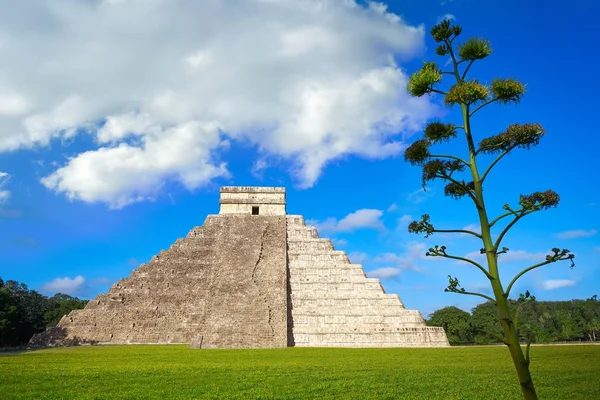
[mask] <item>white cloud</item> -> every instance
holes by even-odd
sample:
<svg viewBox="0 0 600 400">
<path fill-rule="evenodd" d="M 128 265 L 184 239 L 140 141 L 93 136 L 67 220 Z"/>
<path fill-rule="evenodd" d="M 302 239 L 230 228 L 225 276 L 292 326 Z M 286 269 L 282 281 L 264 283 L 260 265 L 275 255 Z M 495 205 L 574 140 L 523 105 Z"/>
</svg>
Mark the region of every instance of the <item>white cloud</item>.
<svg viewBox="0 0 600 400">
<path fill-rule="evenodd" d="M 268 167 L 269 166 L 266 160 L 261 158 L 261 159 L 256 160 L 253 164 L 251 172 L 254 177 L 258 179 L 263 179 L 264 177 L 264 172 Z"/>
<path fill-rule="evenodd" d="M 0 205 L 4 203 L 10 198 L 11 194 L 11 192 L 7 190 L 3 190 L 4 187 L 8 181 L 10 177 L 8 173 L 0 171 Z"/>
<path fill-rule="evenodd" d="M 399 277 L 401 273 L 401 269 L 400 268 L 388 267 L 384 267 L 382 268 L 381 268 L 366 272 L 366 273 L 368 277 L 384 279 L 388 279 L 395 278 Z"/>
<path fill-rule="evenodd" d="M 368 258 L 367 254 L 363 252 L 349 252 L 348 256 L 351 262 L 355 264 L 361 264 L 365 262 Z"/>
<path fill-rule="evenodd" d="M 398 228 L 403 228 L 407 227 L 410 222 L 412 222 L 413 218 L 411 215 L 404 215 L 397 220 L 398 226 Z"/>
<path fill-rule="evenodd" d="M 390 213 L 393 212 L 395 212 L 398 208 L 397 204 L 396 203 L 392 203 L 387 209 L 386 211 Z"/>
<path fill-rule="evenodd" d="M 600 252 L 600 246 L 595 246 L 594 249 L 594 251 L 599 252 Z"/>
<path fill-rule="evenodd" d="M 547 280 L 543 281 L 540 283 L 540 287 L 545 290 L 553 290 L 565 287 L 568 287 L 575 286 L 577 281 L 565 279 L 559 279 L 557 280 Z"/>
<path fill-rule="evenodd" d="M 405 245 L 405 251 L 399 254 L 390 252 L 378 255 L 375 257 L 374 262 L 390 264 L 395 265 L 395 267 L 405 270 L 410 270 L 418 272 L 422 272 L 424 270 L 417 264 L 425 260 L 431 260 L 430 257 L 425 256 L 426 251 L 426 246 L 424 243 L 416 242 L 410 242 Z"/>
<path fill-rule="evenodd" d="M 545 261 L 546 257 L 549 253 L 538 252 L 536 253 L 532 253 L 522 250 L 510 250 L 506 253 L 501 254 L 497 257 L 500 263 L 521 261 L 540 262 Z M 476 260 L 478 259 L 481 260 L 485 258 L 485 255 L 480 253 L 480 251 L 473 251 L 464 256 L 466 258 Z M 463 263 L 462 261 L 458 261 L 458 263 Z"/>
<path fill-rule="evenodd" d="M 432 197 L 434 193 L 432 189 L 428 189 L 426 190 L 422 188 L 408 194 L 406 198 L 407 201 L 414 204 L 419 204 L 425 202 L 428 198 Z"/>
<path fill-rule="evenodd" d="M 470 224 L 464 227 L 463 230 L 466 230 L 471 231 L 477 233 L 481 233 L 481 228 L 480 224 L 476 223 L 472 223 L 474 224 Z M 467 234 L 462 234 L 465 235 L 469 235 Z"/>
<path fill-rule="evenodd" d="M 98 278 L 90 282 L 90 284 L 97 285 L 102 285 L 113 284 L 115 280 L 104 277 L 100 277 L 102 278 Z"/>
<path fill-rule="evenodd" d="M 329 218 L 322 222 L 308 221 L 310 223 L 312 222 L 320 232 L 348 232 L 363 228 L 385 229 L 382 220 L 381 222 L 382 211 L 374 209 L 361 209 L 349 214 L 340 220 L 339 221 L 335 218 Z"/>
<path fill-rule="evenodd" d="M 404 139 L 420 129 L 424 122 L 440 112 L 427 98 L 411 98 L 406 91 L 407 76 L 396 62 L 407 61 L 424 52 L 424 26 L 412 27 L 377 2 L 365 7 L 351 0 L 285 1 L 250 0 L 242 2 L 171 0 L 114 0 L 6 2 L 0 14 L 0 53 L 4 60 L 0 78 L 0 151 L 49 145 L 50 140 L 83 134 L 95 136 L 97 148 L 73 156 L 66 165 L 46 178 L 44 184 L 76 200 L 104 202 L 116 207 L 155 197 L 165 182 L 176 182 L 192 188 L 226 173 L 218 161 L 220 146 L 226 139 L 256 146 L 261 155 L 283 161 L 301 188 L 313 185 L 329 162 L 350 154 L 374 160 L 399 154 L 405 147 Z M 164 138 L 176 129 L 193 124 L 218 126 L 219 136 L 210 139 Z M 169 158 L 187 160 L 154 166 L 149 160 L 156 155 L 149 146 L 174 142 L 177 153 L 168 154 Z"/>
<path fill-rule="evenodd" d="M 343 239 L 331 239 L 332 243 L 335 247 L 341 246 L 342 247 L 347 245 L 348 244 L 347 240 Z"/>
<path fill-rule="evenodd" d="M 555 238 L 556 237 L 560 239 L 570 239 L 588 237 L 592 236 L 596 234 L 597 234 L 597 230 L 593 229 L 589 230 L 571 230 L 562 232 L 555 234 Z"/>
<path fill-rule="evenodd" d="M 473 251 L 468 253 L 463 257 L 465 258 L 473 260 L 485 258 L 483 254 L 480 253 L 480 251 Z M 463 263 L 463 261 L 457 261 L 457 263 Z"/>
<path fill-rule="evenodd" d="M 57 278 L 50 282 L 48 282 L 42 285 L 41 289 L 46 292 L 57 293 L 62 293 L 70 295 L 80 295 L 85 292 L 86 288 L 85 281 L 85 277 L 79 275 L 74 278 L 64 277 L 66 278 Z"/>
<path fill-rule="evenodd" d="M 447 13 L 437 19 L 437 23 L 439 23 L 445 20 L 450 20 L 448 21 L 456 20 L 456 18 L 453 14 Z"/>
<path fill-rule="evenodd" d="M 490 283 L 488 282 L 478 282 L 470 284 L 469 284 L 467 289 L 465 290 L 471 291 L 487 293 L 492 293 L 492 289 Z"/>
<path fill-rule="evenodd" d="M 546 260 L 546 256 L 550 253 L 539 252 L 535 253 L 530 253 L 526 251 L 522 250 L 511 250 L 506 253 L 499 255 L 499 261 L 502 262 L 528 261 L 537 262 L 541 262 Z"/>
<path fill-rule="evenodd" d="M 219 145 L 218 128 L 214 125 L 207 125 L 196 122 L 190 122 L 171 129 L 144 136 L 140 147 L 122 143 L 115 147 L 106 147 L 96 151 L 85 152 L 69 160 L 68 164 L 41 180 L 45 186 L 58 192 L 65 192 L 70 199 L 76 199 L 88 202 L 105 202 L 112 208 L 120 208 L 135 202 L 154 199 L 162 187 L 162 182 L 169 178 L 174 178 L 190 190 L 206 184 L 214 177 L 227 176 L 228 172 L 224 164 L 216 165 L 212 164 L 210 148 Z"/>
</svg>

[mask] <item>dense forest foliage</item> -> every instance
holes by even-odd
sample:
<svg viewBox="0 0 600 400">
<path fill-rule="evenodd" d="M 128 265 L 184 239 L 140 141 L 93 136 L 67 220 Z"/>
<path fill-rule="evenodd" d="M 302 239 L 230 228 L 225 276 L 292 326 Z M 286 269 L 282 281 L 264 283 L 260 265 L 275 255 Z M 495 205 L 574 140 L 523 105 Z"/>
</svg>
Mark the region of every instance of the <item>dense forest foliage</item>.
<svg viewBox="0 0 600 400">
<path fill-rule="evenodd" d="M 579 341 L 600 341 L 600 302 L 596 294 L 587 300 L 555 301 L 529 301 L 522 303 L 518 318 L 519 322 L 520 337 L 524 342 L 543 343 Z M 502 328 L 498 320 L 497 309 L 490 301 L 477 306 L 469 313 L 453 306 L 440 309 L 430 315 L 427 324 L 431 326 L 441 326 L 445 328 L 450 344 L 454 345 L 475 344 L 489 344 L 499 342 L 494 336 L 502 336 Z M 510 306 L 515 310 L 520 303 L 511 300 Z"/>
<path fill-rule="evenodd" d="M 63 315 L 67 314 L 74 309 L 81 309 L 87 304 L 87 300 L 83 300 L 64 294 L 57 294 L 49 298 L 33 290 L 29 290 L 25 284 L 10 280 L 4 282 L 0 277 L 0 347 L 8 347 L 26 345 L 33 334 L 43 331 L 48 327 L 55 326 Z"/>
</svg>

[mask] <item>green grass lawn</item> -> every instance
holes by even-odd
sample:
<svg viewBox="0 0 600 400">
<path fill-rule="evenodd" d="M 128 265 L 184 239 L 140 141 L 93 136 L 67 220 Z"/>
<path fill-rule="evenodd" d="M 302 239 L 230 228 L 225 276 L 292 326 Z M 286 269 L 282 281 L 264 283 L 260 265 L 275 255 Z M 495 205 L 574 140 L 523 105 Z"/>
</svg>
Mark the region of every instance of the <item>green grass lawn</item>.
<svg viewBox="0 0 600 400">
<path fill-rule="evenodd" d="M 185 346 L 161 346 L 138 345 L 134 346 L 86 346 L 0 354 L 0 398 L 47 399 L 115 399 L 128 398 L 151 399 L 189 398 L 216 399 L 429 399 L 518 399 L 521 395 L 507 350 L 503 347 L 480 347 L 433 349 L 309 349 L 295 348 L 259 350 L 192 350 Z M 600 399 L 600 346 L 537 346 L 532 348 L 532 370 L 539 397 L 543 399 Z"/>
</svg>

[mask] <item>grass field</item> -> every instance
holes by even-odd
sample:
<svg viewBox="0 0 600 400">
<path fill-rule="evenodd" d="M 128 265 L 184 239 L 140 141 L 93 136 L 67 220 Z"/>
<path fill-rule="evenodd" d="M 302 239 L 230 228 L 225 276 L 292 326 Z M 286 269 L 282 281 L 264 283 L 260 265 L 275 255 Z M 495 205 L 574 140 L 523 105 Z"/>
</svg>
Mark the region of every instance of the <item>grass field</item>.
<svg viewBox="0 0 600 400">
<path fill-rule="evenodd" d="M 431 349 L 305 349 L 299 348 L 256 350 L 192 350 L 185 346 L 85 346 L 0 354 L 0 399 L 47 399 L 169 399 L 173 398 L 232 399 L 517 399 L 521 396 L 507 350 L 502 347 L 482 347 Z M 532 348 L 532 370 L 539 397 L 543 399 L 600 399 L 600 346 L 541 346 Z"/>
</svg>

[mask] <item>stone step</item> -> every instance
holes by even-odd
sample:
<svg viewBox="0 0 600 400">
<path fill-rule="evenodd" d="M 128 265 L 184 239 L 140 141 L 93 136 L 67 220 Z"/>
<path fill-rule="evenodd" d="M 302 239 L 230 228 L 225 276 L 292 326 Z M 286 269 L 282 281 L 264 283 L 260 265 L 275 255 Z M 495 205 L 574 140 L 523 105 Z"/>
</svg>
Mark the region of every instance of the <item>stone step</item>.
<svg viewBox="0 0 600 400">
<path fill-rule="evenodd" d="M 429 327 L 425 326 L 419 327 L 406 327 L 389 325 L 387 326 L 374 329 L 370 326 L 360 327 L 349 327 L 343 331 L 341 327 L 336 326 L 332 327 L 318 327 L 315 331 L 311 332 L 306 331 L 302 332 L 294 328 L 295 339 L 302 335 L 310 335 L 315 337 L 319 337 L 327 336 L 332 337 L 348 335 L 356 336 L 357 339 L 366 338 L 362 335 L 373 335 L 373 339 L 380 340 L 387 336 L 396 337 L 396 335 L 411 334 L 438 334 L 444 330 L 440 327 Z"/>
<path fill-rule="evenodd" d="M 416 321 L 423 317 L 406 312 L 411 311 L 398 304 L 393 305 L 382 305 L 360 306 L 355 306 L 350 308 L 336 307 L 292 306 L 292 321 L 296 321 L 296 315 L 300 316 L 299 323 L 303 321 L 301 316 L 321 316 L 325 314 L 328 316 L 345 315 L 349 316 L 376 315 L 390 317 L 409 318 L 407 315 L 413 315 L 409 319 Z M 421 324 L 424 325 L 424 323 L 421 319 Z"/>
<path fill-rule="evenodd" d="M 333 334 L 365 334 L 370 333 L 375 334 L 380 333 L 391 333 L 411 331 L 415 332 L 422 331 L 425 327 L 421 321 L 421 324 L 417 323 L 389 324 L 378 324 L 374 323 L 370 324 L 355 325 L 345 324 L 325 324 L 318 326 L 303 324 L 293 324 L 293 330 L 294 334 L 316 334 L 320 335 Z"/>
<path fill-rule="evenodd" d="M 288 229 L 287 234 L 288 241 L 289 240 L 293 240 L 312 239 L 316 239 L 320 238 L 318 232 L 314 229 L 306 228 L 308 229 L 291 229 L 293 230 Z"/>
<path fill-rule="evenodd" d="M 305 225 L 304 217 L 301 215 L 287 215 L 286 217 L 286 221 L 288 225 Z"/>
<path fill-rule="evenodd" d="M 296 256 L 305 255 L 312 256 L 329 255 L 336 254 L 334 255 L 342 254 L 347 257 L 346 252 L 342 250 L 336 250 L 332 247 L 330 248 L 323 248 L 305 249 L 307 248 L 299 249 L 301 248 L 293 249 L 288 249 L 287 254 L 288 252 L 288 257 L 292 256 Z"/>
<path fill-rule="evenodd" d="M 448 343 L 444 333 L 439 328 L 427 327 L 422 329 L 408 328 L 404 331 L 372 333 L 373 332 L 363 333 L 327 334 L 298 334 L 294 336 L 295 346 L 298 347 L 400 347 L 447 347 Z"/>
<path fill-rule="evenodd" d="M 316 326 L 337 325 L 341 324 L 351 326 L 357 326 L 368 325 L 373 328 L 382 327 L 386 327 L 391 325 L 405 327 L 422 327 L 424 322 L 420 314 L 407 312 L 411 310 L 403 310 L 405 313 L 393 315 L 385 315 L 380 313 L 364 314 L 321 314 L 302 314 L 294 313 L 293 318 L 293 324 L 294 328 L 302 326 L 307 326 L 312 327 Z"/>
<path fill-rule="evenodd" d="M 323 251 L 328 251 L 335 250 L 333 245 L 329 239 L 320 239 L 309 238 L 311 239 L 292 240 L 288 240 L 288 253 L 309 253 Z"/>
<path fill-rule="evenodd" d="M 314 273 L 309 271 L 332 271 L 333 274 L 338 270 L 341 274 L 346 273 L 351 273 L 359 271 L 364 274 L 364 271 L 361 264 L 352 264 L 348 262 L 321 261 L 307 260 L 295 260 L 288 263 L 290 273 L 307 273 L 312 274 Z"/>
<path fill-rule="evenodd" d="M 292 293 L 319 293 L 320 291 L 325 292 L 339 292 L 352 291 L 358 293 L 365 291 L 377 291 L 384 292 L 381 284 L 378 279 L 370 278 L 364 278 L 364 281 L 350 282 L 307 282 L 305 281 L 292 283 Z"/>
<path fill-rule="evenodd" d="M 379 284 L 373 284 L 357 285 L 353 283 L 344 283 L 334 288 L 329 286 L 331 284 L 316 283 L 314 289 L 306 288 L 303 290 L 296 290 L 294 293 L 294 287 L 292 287 L 291 299 L 305 299 L 309 298 L 316 299 L 341 298 L 361 297 L 368 298 L 380 298 L 381 295 L 385 295 L 385 292 Z"/>
<path fill-rule="evenodd" d="M 185 251 L 194 251 L 203 252 L 205 251 L 214 252 L 214 248 L 211 244 L 207 244 L 204 240 L 186 240 L 181 243 L 175 243 L 169 247 L 169 251 L 178 251 L 176 250 Z"/>
<path fill-rule="evenodd" d="M 358 271 L 357 273 L 349 274 L 350 273 L 340 274 L 341 273 L 335 274 L 330 273 L 324 274 L 290 274 L 290 278 L 289 281 L 292 286 L 298 283 L 306 283 L 310 282 L 315 283 L 336 283 L 359 282 L 363 282 L 367 279 L 373 279 L 371 278 L 366 278 L 362 271 Z"/>
<path fill-rule="evenodd" d="M 402 302 L 398 298 L 394 299 L 393 298 L 387 299 L 381 297 L 383 293 L 374 291 L 367 291 L 356 293 L 354 297 L 346 291 L 338 291 L 331 293 L 328 297 L 322 296 L 323 297 L 315 296 L 310 293 L 299 293 L 291 295 L 292 307 L 296 310 L 307 310 L 307 312 L 316 312 L 321 307 L 328 310 L 348 310 L 356 307 L 375 309 L 378 307 L 397 307 L 402 306 Z"/>
<path fill-rule="evenodd" d="M 307 301 L 319 301 L 319 305 L 325 305 L 329 300 L 333 305 L 347 300 L 349 305 L 356 304 L 368 304 L 367 300 L 372 302 L 376 302 L 379 300 L 392 302 L 389 304 L 398 304 L 393 302 L 402 302 L 397 294 L 388 294 L 382 291 L 371 290 L 358 293 L 347 293 L 340 291 L 330 293 L 322 291 L 318 292 L 319 296 L 315 296 L 315 292 L 311 293 L 304 292 L 296 293 L 297 294 L 291 293 L 291 300 L 297 300 L 299 305 Z M 321 297 L 324 293 L 326 296 Z"/>
<path fill-rule="evenodd" d="M 428 348 L 447 347 L 449 346 L 447 342 L 435 341 L 433 339 L 429 342 L 427 338 L 423 338 L 418 341 L 413 340 L 412 342 L 401 341 L 389 342 L 363 342 L 363 343 L 354 341 L 342 342 L 344 341 L 336 342 L 308 342 L 304 343 L 300 342 L 295 342 L 295 347 L 305 347 L 328 348 L 396 348 L 400 347 L 405 348 Z"/>
<path fill-rule="evenodd" d="M 344 251 L 333 251 L 313 252 L 309 254 L 296 254 L 288 251 L 288 259 L 290 264 L 292 264 L 296 261 L 323 262 L 351 263 L 350 262 L 347 255 Z"/>
<path fill-rule="evenodd" d="M 363 313 L 369 310 L 377 310 L 378 307 L 386 307 L 380 311 L 385 314 L 391 314 L 404 311 L 403 305 L 398 296 L 390 295 L 381 296 L 374 293 L 372 297 L 336 298 L 319 299 L 313 298 L 304 298 L 292 297 L 292 302 L 293 312 L 306 313 L 313 313 L 320 314 L 320 309 L 327 309 L 329 313 L 335 310 L 348 310 L 357 309 L 356 313 Z"/>
</svg>

